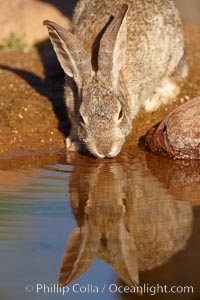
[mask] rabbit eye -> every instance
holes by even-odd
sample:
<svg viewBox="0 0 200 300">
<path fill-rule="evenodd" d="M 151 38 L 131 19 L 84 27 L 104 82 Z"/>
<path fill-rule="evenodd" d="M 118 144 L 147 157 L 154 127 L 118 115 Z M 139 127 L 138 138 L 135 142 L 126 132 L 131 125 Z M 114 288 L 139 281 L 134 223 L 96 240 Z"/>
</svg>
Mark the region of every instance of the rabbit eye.
<svg viewBox="0 0 200 300">
<path fill-rule="evenodd" d="M 123 113 L 122 108 L 121 109 L 118 116 L 118 120 L 119 120 L 123 117 Z"/>
</svg>

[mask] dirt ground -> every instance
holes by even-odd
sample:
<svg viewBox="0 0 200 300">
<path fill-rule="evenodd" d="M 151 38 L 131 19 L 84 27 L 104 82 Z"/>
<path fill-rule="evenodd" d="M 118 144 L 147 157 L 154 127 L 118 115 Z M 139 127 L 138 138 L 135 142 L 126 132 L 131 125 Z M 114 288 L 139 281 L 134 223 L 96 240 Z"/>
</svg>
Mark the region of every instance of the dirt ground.
<svg viewBox="0 0 200 300">
<path fill-rule="evenodd" d="M 64 150 L 64 137 L 67 135 L 69 126 L 67 119 L 63 98 L 63 74 L 58 64 L 49 44 L 40 46 L 27 52 L 19 51 L 0 51 L 0 157 L 2 159 L 9 159 L 15 157 L 49 153 L 56 153 Z M 148 129 L 159 121 L 167 114 L 182 103 L 189 99 L 200 95 L 200 42 L 200 25 L 189 25 L 185 28 L 187 49 L 187 53 L 190 69 L 189 76 L 185 82 L 180 95 L 174 101 L 171 105 L 163 106 L 157 111 L 153 113 L 146 113 L 142 110 L 134 123 L 132 132 L 128 139 L 125 147 L 137 147 L 138 141 L 141 136 L 145 134 Z"/>
</svg>

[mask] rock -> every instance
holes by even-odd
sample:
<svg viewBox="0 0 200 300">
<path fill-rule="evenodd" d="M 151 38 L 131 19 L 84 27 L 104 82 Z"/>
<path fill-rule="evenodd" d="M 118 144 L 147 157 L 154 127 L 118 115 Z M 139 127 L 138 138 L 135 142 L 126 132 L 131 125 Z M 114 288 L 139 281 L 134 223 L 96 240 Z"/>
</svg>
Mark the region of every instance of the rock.
<svg viewBox="0 0 200 300">
<path fill-rule="evenodd" d="M 48 34 L 46 28 L 42 24 L 43 19 L 49 19 L 59 23 L 64 27 L 70 29 L 70 21 L 57 9 L 53 6 L 47 3 L 40 2 L 36 0 L 10 0 L 8 5 L 7 1 L 0 0 L 0 12 L 1 10 L 0 19 L 0 25 L 1 29 L 0 34 L 0 45 L 4 44 L 10 39 L 12 34 L 17 38 L 18 38 L 28 45 L 30 46 L 43 41 L 43 40 L 48 39 Z"/>
<path fill-rule="evenodd" d="M 179 107 L 171 113 L 156 127 L 151 128 L 147 133 L 145 139 L 145 146 L 153 152 L 161 153 L 170 157 L 174 159 L 200 159 L 200 96 L 187 102 Z"/>
</svg>

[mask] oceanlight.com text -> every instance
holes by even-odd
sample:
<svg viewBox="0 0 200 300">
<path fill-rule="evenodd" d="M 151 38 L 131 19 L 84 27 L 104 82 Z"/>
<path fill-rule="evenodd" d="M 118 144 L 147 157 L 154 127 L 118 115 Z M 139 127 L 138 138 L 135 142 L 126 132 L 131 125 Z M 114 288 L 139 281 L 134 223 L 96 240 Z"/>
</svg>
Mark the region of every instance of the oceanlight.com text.
<svg viewBox="0 0 200 300">
<path fill-rule="evenodd" d="M 137 286 L 118 285 L 114 283 L 109 284 L 105 284 L 101 286 L 94 284 L 90 283 L 86 285 L 81 285 L 77 283 L 69 286 L 62 286 L 58 284 L 52 284 L 38 283 L 34 285 L 30 284 L 25 285 L 25 290 L 27 293 L 46 294 L 57 294 L 64 295 L 72 293 L 77 294 L 97 294 L 101 293 L 101 294 L 105 293 L 120 294 L 148 294 L 152 296 L 162 293 L 163 294 L 193 294 L 194 290 L 193 286 L 175 286 L 161 285 L 159 284 L 155 285 L 145 284 Z"/>
</svg>

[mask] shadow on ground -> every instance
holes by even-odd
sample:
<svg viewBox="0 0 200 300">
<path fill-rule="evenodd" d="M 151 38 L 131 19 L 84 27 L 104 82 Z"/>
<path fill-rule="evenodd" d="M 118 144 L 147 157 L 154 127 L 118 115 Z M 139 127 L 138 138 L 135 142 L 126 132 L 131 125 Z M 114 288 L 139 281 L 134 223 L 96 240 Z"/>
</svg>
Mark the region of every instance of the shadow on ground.
<svg viewBox="0 0 200 300">
<path fill-rule="evenodd" d="M 46 97 L 50 102 L 52 106 L 54 112 L 58 120 L 58 129 L 65 135 L 63 136 L 68 136 L 69 130 L 69 122 L 66 117 L 67 113 L 64 98 L 64 93 L 63 89 L 64 83 L 64 74 L 60 67 L 54 54 L 55 53 L 51 53 L 51 49 L 49 46 L 45 49 L 41 50 L 38 47 L 38 52 L 40 56 L 41 60 L 43 64 L 45 77 L 44 79 L 37 75 L 29 71 L 22 69 L 8 66 L 1 64 L 0 67 L 3 70 L 9 71 L 14 73 L 25 80 L 36 92 L 42 96 Z"/>
<path fill-rule="evenodd" d="M 66 136 L 68 136 L 70 124 L 66 117 L 67 113 L 64 101 L 64 93 L 63 89 L 64 83 L 64 74 L 59 64 L 50 42 L 48 40 L 36 45 L 36 48 L 43 66 L 44 72 L 44 79 L 37 75 L 31 72 L 24 69 L 18 68 L 13 67 L 2 64 L 0 66 L 1 69 L 14 73 L 25 80 L 36 92 L 43 96 L 47 97 L 52 105 L 55 114 L 58 120 L 58 129 Z M 74 7 L 77 1 L 75 0 L 68 1 L 62 0 L 57 1 L 55 0 L 44 0 L 42 1 L 54 5 L 58 9 L 66 16 L 71 19 Z"/>
</svg>

